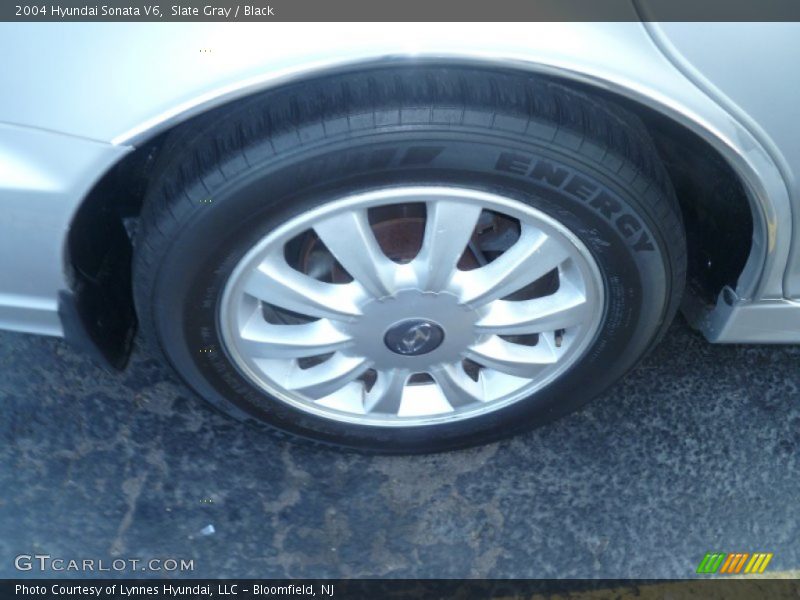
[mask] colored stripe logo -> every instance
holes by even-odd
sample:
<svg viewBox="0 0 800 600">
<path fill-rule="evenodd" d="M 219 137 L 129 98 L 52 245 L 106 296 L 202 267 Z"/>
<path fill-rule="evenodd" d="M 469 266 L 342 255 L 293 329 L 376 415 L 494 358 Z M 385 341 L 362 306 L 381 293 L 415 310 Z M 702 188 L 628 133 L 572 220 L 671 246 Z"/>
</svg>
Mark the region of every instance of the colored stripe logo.
<svg viewBox="0 0 800 600">
<path fill-rule="evenodd" d="M 751 574 L 763 573 L 773 556 L 773 553 L 706 553 L 698 567 L 696 572 L 702 574 Z"/>
</svg>

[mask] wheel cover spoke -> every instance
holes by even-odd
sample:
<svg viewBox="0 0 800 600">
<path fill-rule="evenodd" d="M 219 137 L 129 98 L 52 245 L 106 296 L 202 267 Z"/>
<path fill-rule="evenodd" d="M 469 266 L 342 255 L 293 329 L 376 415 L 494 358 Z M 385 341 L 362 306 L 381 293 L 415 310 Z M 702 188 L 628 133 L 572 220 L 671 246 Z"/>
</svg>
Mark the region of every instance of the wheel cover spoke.
<svg viewBox="0 0 800 600">
<path fill-rule="evenodd" d="M 322 318 L 339 318 L 357 316 L 360 312 L 357 303 L 358 285 L 335 285 L 321 282 L 299 272 L 286 263 L 282 256 L 269 256 L 252 271 L 244 277 L 244 292 L 260 300 L 300 314 Z"/>
<path fill-rule="evenodd" d="M 464 370 L 460 363 L 441 365 L 431 370 L 431 375 L 442 391 L 448 403 L 455 409 L 463 406 L 467 406 L 475 402 L 483 402 L 485 397 L 484 380 L 482 373 L 477 381 L 470 378 Z"/>
<path fill-rule="evenodd" d="M 428 215 L 422 247 L 418 256 L 413 263 L 418 276 L 418 284 L 421 290 L 440 291 L 444 289 L 456 273 L 456 265 L 466 249 L 474 230 L 482 210 L 479 205 L 466 205 L 453 201 L 428 202 Z"/>
<path fill-rule="evenodd" d="M 302 393 L 313 399 L 319 399 L 337 392 L 364 373 L 370 365 L 366 358 L 348 356 L 337 353 L 327 360 L 320 364 L 307 369 L 300 368 L 296 361 L 282 361 L 282 365 L 272 364 L 276 371 L 281 376 L 281 382 L 287 389 Z"/>
<path fill-rule="evenodd" d="M 327 318 L 303 324 L 292 325 L 286 324 L 272 324 L 265 321 L 260 314 L 255 313 L 241 331 L 242 346 L 254 358 L 294 358 L 318 356 L 346 348 L 351 345 L 352 338 L 339 330 Z"/>
<path fill-rule="evenodd" d="M 508 342 L 497 336 L 492 336 L 487 340 L 468 349 L 466 353 L 467 357 L 477 363 L 504 373 L 520 377 L 532 378 L 544 369 L 557 361 L 557 354 L 548 340 L 548 336 L 543 336 L 535 346 L 524 346 Z"/>
<path fill-rule="evenodd" d="M 399 413 L 407 380 L 409 376 L 409 371 L 402 369 L 380 372 L 378 378 L 374 386 L 364 397 L 364 409 L 366 413 L 384 413 L 394 415 Z"/>
<path fill-rule="evenodd" d="M 590 313 L 586 298 L 582 292 L 570 283 L 562 283 L 561 288 L 551 295 L 524 301 L 513 301 L 495 300 L 487 305 L 488 313 L 476 323 L 477 330 L 486 333 L 511 335 L 516 334 L 527 334 L 564 329 L 581 323 Z"/>
<path fill-rule="evenodd" d="M 457 272 L 455 282 L 460 291 L 460 298 L 466 304 L 483 304 L 508 295 L 519 290 L 553 270 L 570 257 L 569 250 L 552 237 L 531 227 L 524 227 L 520 237 L 512 247 L 496 260 L 488 265 L 471 271 Z"/>
<path fill-rule="evenodd" d="M 396 266 L 382 251 L 370 226 L 366 210 L 354 210 L 332 216 L 314 225 L 314 230 L 333 255 L 354 279 L 363 285 L 372 296 L 381 297 L 392 293 L 394 286 L 393 280 Z"/>
<path fill-rule="evenodd" d="M 584 354 L 599 327 L 603 312 L 603 282 L 594 259 L 581 241 L 555 219 L 517 200 L 458 187 L 410 186 L 374 191 L 336 199 L 286 222 L 269 233 L 242 258 L 229 277 L 220 304 L 220 328 L 226 352 L 245 377 L 279 401 L 326 419 L 369 426 L 408 427 L 449 422 L 480 416 L 526 398 L 555 379 Z M 394 225 L 379 230 L 377 225 L 400 214 L 400 223 L 419 223 L 417 233 L 406 235 Z M 415 234 L 418 247 L 404 262 L 394 256 L 402 248 Z M 424 217 L 406 218 L 405 206 L 424 207 Z M 307 261 L 324 254 L 331 258 L 310 268 Z M 306 239 L 318 239 L 314 252 L 303 250 Z M 392 261 L 381 248 L 392 243 Z"/>
</svg>

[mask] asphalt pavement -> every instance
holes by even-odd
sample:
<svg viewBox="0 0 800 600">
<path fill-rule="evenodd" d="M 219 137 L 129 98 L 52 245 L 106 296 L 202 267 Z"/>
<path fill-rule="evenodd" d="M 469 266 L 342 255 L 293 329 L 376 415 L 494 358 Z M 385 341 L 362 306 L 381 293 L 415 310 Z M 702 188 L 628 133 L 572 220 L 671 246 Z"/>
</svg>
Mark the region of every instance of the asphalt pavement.
<svg viewBox="0 0 800 600">
<path fill-rule="evenodd" d="M 660 346 L 632 373 L 582 411 L 531 433 L 479 448 L 430 456 L 377 457 L 296 443 L 256 426 L 242 426 L 206 406 L 161 365 L 137 351 L 127 372 L 110 375 L 57 339 L 0 332 L 0 577 L 58 575 L 14 569 L 15 556 L 41 554 L 67 559 L 184 559 L 193 561 L 194 571 L 168 573 L 173 577 L 562 577 L 651 578 L 692 576 L 705 552 L 773 552 L 769 572 L 797 569 L 800 563 L 800 346 L 712 346 L 678 319 Z M 124 571 L 118 575 L 161 576 L 167 573 Z"/>
</svg>

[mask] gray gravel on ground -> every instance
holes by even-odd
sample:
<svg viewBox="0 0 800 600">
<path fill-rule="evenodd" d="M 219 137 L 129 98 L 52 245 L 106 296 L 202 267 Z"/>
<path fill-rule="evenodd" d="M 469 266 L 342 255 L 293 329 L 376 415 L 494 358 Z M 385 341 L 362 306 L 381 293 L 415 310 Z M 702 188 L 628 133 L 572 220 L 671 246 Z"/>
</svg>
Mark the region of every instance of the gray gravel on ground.
<svg viewBox="0 0 800 600">
<path fill-rule="evenodd" d="M 0 577 L 19 576 L 12 563 L 17 554 L 44 553 L 63 558 L 194 558 L 192 577 L 690 577 L 705 552 L 775 552 L 771 572 L 800 566 L 798 499 L 800 495 L 800 346 L 711 346 L 679 320 L 653 354 L 636 370 L 584 410 L 548 426 L 500 443 L 446 454 L 409 457 L 369 456 L 295 443 L 256 426 L 242 426 L 206 406 L 161 365 L 137 351 L 127 372 L 109 375 L 60 340 L 0 332 Z"/>
</svg>

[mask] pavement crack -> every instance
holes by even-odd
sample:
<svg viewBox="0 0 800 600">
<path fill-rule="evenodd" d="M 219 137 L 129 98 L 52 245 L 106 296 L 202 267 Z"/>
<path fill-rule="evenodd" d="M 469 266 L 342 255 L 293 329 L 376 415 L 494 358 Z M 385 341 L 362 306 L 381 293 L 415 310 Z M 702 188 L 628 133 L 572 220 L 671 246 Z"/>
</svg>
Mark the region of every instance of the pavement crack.
<svg viewBox="0 0 800 600">
<path fill-rule="evenodd" d="M 127 510 L 122 519 L 118 527 L 115 537 L 110 546 L 109 553 L 112 556 L 119 556 L 125 549 L 123 537 L 133 522 L 139 499 L 148 476 L 148 471 L 140 473 L 137 477 L 126 479 L 122 484 L 122 491 L 126 498 Z"/>
</svg>

